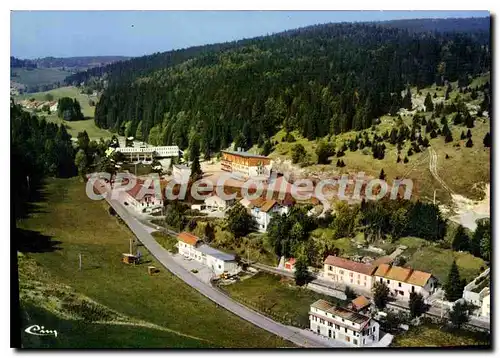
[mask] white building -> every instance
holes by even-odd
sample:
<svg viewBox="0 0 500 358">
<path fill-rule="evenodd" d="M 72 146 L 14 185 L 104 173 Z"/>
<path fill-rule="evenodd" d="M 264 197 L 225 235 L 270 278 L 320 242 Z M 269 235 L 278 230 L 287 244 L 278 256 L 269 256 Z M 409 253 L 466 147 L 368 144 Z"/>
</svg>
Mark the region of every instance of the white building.
<svg viewBox="0 0 500 358">
<path fill-rule="evenodd" d="M 488 292 L 488 295 L 484 297 L 482 304 L 482 308 L 481 315 L 488 318 L 490 317 L 490 295 Z"/>
<path fill-rule="evenodd" d="M 262 198 L 258 198 L 254 200 L 249 200 L 244 198 L 239 202 L 250 211 L 251 216 L 255 219 L 257 225 L 256 229 L 260 232 L 266 232 L 271 219 L 273 215 L 277 214 L 281 215 L 282 214 L 288 213 L 290 207 L 279 205 L 277 201 L 273 199 L 267 200 Z"/>
<path fill-rule="evenodd" d="M 338 283 L 349 286 L 355 289 L 360 289 L 364 291 L 370 291 L 373 284 L 373 275 L 377 267 L 370 265 L 356 262 L 335 256 L 329 255 L 324 262 L 324 273 L 323 278 Z"/>
<path fill-rule="evenodd" d="M 464 300 L 478 307 L 482 307 L 484 298 L 489 295 L 490 277 L 490 268 L 486 270 L 473 280 L 464 287 L 463 296 Z"/>
<path fill-rule="evenodd" d="M 235 259 L 234 255 L 225 253 L 215 249 L 203 243 L 198 237 L 186 232 L 181 232 L 177 237 L 179 241 L 178 244 L 179 253 L 187 258 L 193 259 L 212 269 L 212 270 L 216 276 L 226 273 L 230 275 L 234 275 L 241 271 L 241 268 Z"/>
<path fill-rule="evenodd" d="M 349 345 L 356 347 L 362 347 L 370 345 L 379 341 L 380 337 L 379 333 L 380 329 L 379 323 L 369 317 L 344 308 L 332 305 L 328 302 L 320 299 L 311 305 L 309 315 L 311 331 L 334 340 L 340 341 Z"/>
<path fill-rule="evenodd" d="M 234 204 L 235 200 L 233 199 L 229 199 L 231 200 L 224 199 L 215 194 L 213 194 L 204 200 L 206 210 L 219 211 L 223 211 L 225 210 Z"/>
<path fill-rule="evenodd" d="M 116 151 L 121 152 L 131 160 L 143 161 L 148 162 L 154 158 L 179 157 L 179 150 L 178 146 L 160 146 L 154 147 L 150 147 L 120 147 L 116 148 Z"/>
<path fill-rule="evenodd" d="M 377 281 L 387 285 L 392 295 L 400 299 L 409 300 L 410 293 L 415 292 L 422 294 L 423 297 L 426 298 L 435 291 L 437 284 L 437 279 L 432 274 L 412 269 L 385 264 L 380 264 L 374 274 L 374 283 Z"/>
<path fill-rule="evenodd" d="M 150 193 L 154 187 L 154 183 L 147 189 L 143 186 L 144 182 L 141 180 L 137 180 L 135 186 L 131 189 L 124 192 L 124 205 L 128 207 L 132 208 L 139 212 L 148 213 L 161 209 L 163 206 L 163 200 L 160 188 L 158 195 Z"/>
<path fill-rule="evenodd" d="M 191 174 L 191 170 L 188 165 L 182 164 L 174 164 L 172 167 L 172 174 L 174 178 L 175 182 L 180 183 L 178 184 L 183 184 L 188 182 Z"/>
<path fill-rule="evenodd" d="M 58 103 L 57 101 L 55 102 L 51 102 L 50 107 L 50 111 L 52 112 L 56 112 L 58 108 Z"/>
</svg>

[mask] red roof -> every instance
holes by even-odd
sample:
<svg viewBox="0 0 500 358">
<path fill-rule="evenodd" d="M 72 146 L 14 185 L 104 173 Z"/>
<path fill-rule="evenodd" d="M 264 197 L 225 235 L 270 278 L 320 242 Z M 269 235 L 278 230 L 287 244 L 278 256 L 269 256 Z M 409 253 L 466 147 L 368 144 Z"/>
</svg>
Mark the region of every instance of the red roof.
<svg viewBox="0 0 500 358">
<path fill-rule="evenodd" d="M 339 257 L 335 256 L 329 255 L 324 262 L 326 264 L 338 267 L 355 272 L 361 273 L 367 275 L 371 275 L 375 271 L 376 267 L 367 264 L 361 263 L 356 262 Z"/>
<path fill-rule="evenodd" d="M 144 180 L 137 179 L 136 182 L 136 184 L 131 189 L 127 190 L 127 193 L 134 198 L 137 198 L 139 192 L 144 188 L 146 187 L 142 184 L 144 184 Z M 151 184 L 148 189 L 153 189 L 154 187 L 154 182 L 151 182 Z M 143 195 L 146 196 L 147 194 Z"/>
<path fill-rule="evenodd" d="M 296 261 L 296 260 L 295 258 L 291 258 L 287 260 L 286 263 L 288 263 L 292 265 L 294 265 Z"/>
<path fill-rule="evenodd" d="M 197 237 L 187 232 L 183 232 L 179 233 L 177 238 L 181 241 L 182 241 L 190 245 L 195 246 L 201 240 Z"/>
</svg>

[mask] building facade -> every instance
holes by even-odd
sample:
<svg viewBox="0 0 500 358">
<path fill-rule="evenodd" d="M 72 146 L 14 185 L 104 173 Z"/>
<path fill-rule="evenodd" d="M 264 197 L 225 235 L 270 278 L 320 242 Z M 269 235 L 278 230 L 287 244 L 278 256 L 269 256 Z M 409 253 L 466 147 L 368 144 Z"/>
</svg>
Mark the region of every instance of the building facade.
<svg viewBox="0 0 500 358">
<path fill-rule="evenodd" d="M 247 208 L 254 219 L 256 223 L 256 229 L 260 232 L 266 232 L 269 224 L 273 215 L 279 215 L 284 214 L 289 212 L 289 206 L 280 205 L 277 201 L 273 199 L 269 200 L 262 198 L 258 198 L 254 200 L 250 200 L 243 198 L 240 202 L 240 204 Z"/>
<path fill-rule="evenodd" d="M 374 274 L 374 282 L 380 282 L 386 284 L 390 290 L 390 293 L 395 297 L 399 299 L 409 300 L 410 293 L 414 292 L 419 293 L 425 298 L 432 294 L 437 289 L 437 279 L 429 273 L 407 268 L 386 264 L 380 264 Z"/>
<path fill-rule="evenodd" d="M 187 258 L 195 260 L 210 268 L 216 277 L 224 273 L 231 275 L 234 275 L 241 271 L 241 269 L 234 255 L 225 253 L 215 249 L 203 243 L 198 237 L 186 232 L 181 232 L 178 236 L 178 249 L 180 254 Z"/>
<path fill-rule="evenodd" d="M 489 318 L 490 316 L 490 294 L 488 293 L 483 299 L 481 313 L 482 316 L 485 317 Z"/>
<path fill-rule="evenodd" d="M 360 263 L 349 260 L 336 256 L 329 255 L 324 262 L 324 278 L 331 281 L 342 284 L 365 291 L 370 291 L 373 284 L 373 276 L 372 276 L 376 269 L 376 267 L 368 264 Z"/>
<path fill-rule="evenodd" d="M 379 341 L 380 337 L 380 327 L 379 323 L 369 317 L 347 309 L 333 305 L 326 301 L 322 300 L 318 300 L 311 305 L 309 315 L 311 331 L 330 339 L 339 341 L 348 345 L 355 347 L 361 347 L 368 346 Z"/>
<path fill-rule="evenodd" d="M 131 189 L 124 192 L 124 205 L 135 210 L 139 212 L 145 213 L 149 213 L 154 211 L 159 210 L 163 207 L 163 198 L 161 193 L 161 189 L 159 189 L 159 193 L 153 195 L 151 192 L 154 188 L 153 182 L 150 187 L 146 189 L 142 180 L 137 180 L 136 184 Z"/>
<path fill-rule="evenodd" d="M 489 295 L 490 277 L 490 267 L 472 281 L 464 287 L 463 296 L 464 300 L 478 307 L 482 306 L 484 298 Z"/>
<path fill-rule="evenodd" d="M 235 200 L 233 199 L 227 200 L 222 198 L 217 195 L 213 194 L 204 200 L 206 210 L 220 211 L 224 211 L 225 210 L 234 204 Z"/>
<path fill-rule="evenodd" d="M 240 150 L 238 151 L 222 151 L 221 165 L 221 169 L 228 172 L 234 173 L 244 178 L 257 177 L 270 177 L 272 165 L 270 158 L 261 155 L 253 154 Z"/>
</svg>

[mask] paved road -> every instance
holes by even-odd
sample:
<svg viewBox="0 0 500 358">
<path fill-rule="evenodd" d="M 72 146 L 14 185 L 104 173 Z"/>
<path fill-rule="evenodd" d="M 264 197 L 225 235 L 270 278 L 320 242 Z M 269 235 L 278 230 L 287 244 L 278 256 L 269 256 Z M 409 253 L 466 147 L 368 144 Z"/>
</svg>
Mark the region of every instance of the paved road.
<svg viewBox="0 0 500 358">
<path fill-rule="evenodd" d="M 209 285 L 199 280 L 193 275 L 175 262 L 171 255 L 160 245 L 156 241 L 147 231 L 139 221 L 130 215 L 124 207 L 115 199 L 106 200 L 112 206 L 141 242 L 157 259 L 163 266 L 196 290 L 216 303 L 247 321 L 257 326 L 283 338 L 290 341 L 298 346 L 311 348 L 314 347 L 320 348 L 329 347 L 325 343 L 319 340 L 313 340 L 311 337 L 303 335 L 298 328 L 286 326 L 272 320 L 238 303 Z"/>
</svg>

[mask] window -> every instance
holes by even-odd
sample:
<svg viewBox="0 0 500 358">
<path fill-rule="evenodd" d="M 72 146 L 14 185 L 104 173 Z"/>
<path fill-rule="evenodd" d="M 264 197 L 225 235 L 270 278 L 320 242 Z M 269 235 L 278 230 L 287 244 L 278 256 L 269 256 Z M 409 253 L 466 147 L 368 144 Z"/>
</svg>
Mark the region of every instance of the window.
<svg viewBox="0 0 500 358">
<path fill-rule="evenodd" d="M 402 283 L 400 281 L 398 284 L 399 287 L 402 287 Z"/>
<path fill-rule="evenodd" d="M 353 279 L 351 277 L 350 282 L 351 283 L 353 283 Z"/>
<path fill-rule="evenodd" d="M 358 279 L 357 281 L 357 285 L 360 285 L 360 281 Z"/>
<path fill-rule="evenodd" d="M 350 275 L 348 276 L 353 277 L 353 273 L 352 272 L 348 274 Z"/>
<path fill-rule="evenodd" d="M 355 345 L 357 345 L 358 344 L 356 339 L 353 339 L 354 346 Z"/>
<path fill-rule="evenodd" d="M 387 280 L 387 284 L 390 284 L 390 280 Z"/>
<path fill-rule="evenodd" d="M 218 265 L 218 268 L 221 269 L 221 265 Z"/>
<path fill-rule="evenodd" d="M 343 270 L 339 270 L 339 272 L 342 276 L 344 272 Z"/>
<path fill-rule="evenodd" d="M 373 327 L 373 333 L 375 333 L 375 328 L 377 327 Z"/>
<path fill-rule="evenodd" d="M 415 292 L 415 286 L 412 286 L 412 292 Z"/>
<path fill-rule="evenodd" d="M 329 270 L 332 271 L 333 270 L 332 266 L 329 266 Z"/>
<path fill-rule="evenodd" d="M 333 327 L 333 323 L 329 322 L 328 321 L 328 325 L 329 327 Z"/>
<path fill-rule="evenodd" d="M 358 276 L 358 280 L 360 278 L 360 274 L 358 274 L 357 278 Z"/>
<path fill-rule="evenodd" d="M 381 277 L 380 279 L 380 283 L 383 283 L 383 279 Z"/>
<path fill-rule="evenodd" d="M 346 328 L 344 328 L 346 334 L 347 332 L 348 334 L 348 329 Z"/>
<path fill-rule="evenodd" d="M 340 326 L 336 324 L 335 327 L 335 329 L 340 330 Z"/>
<path fill-rule="evenodd" d="M 350 338 L 348 335 L 346 338 L 347 343 L 348 342 L 350 342 Z"/>
</svg>

